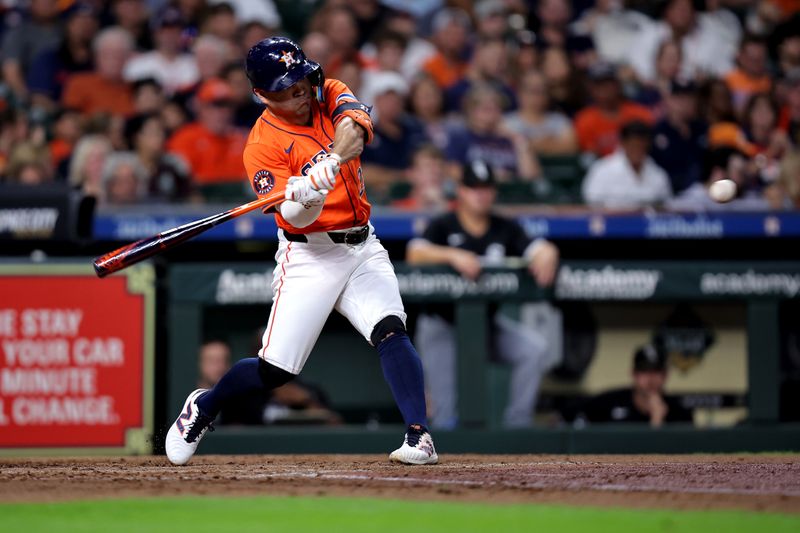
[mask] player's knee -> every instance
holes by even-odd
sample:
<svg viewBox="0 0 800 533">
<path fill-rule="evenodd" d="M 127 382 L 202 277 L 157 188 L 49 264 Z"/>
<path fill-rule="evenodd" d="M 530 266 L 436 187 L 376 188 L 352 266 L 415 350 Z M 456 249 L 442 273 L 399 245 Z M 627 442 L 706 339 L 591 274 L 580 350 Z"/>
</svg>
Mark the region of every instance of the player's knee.
<svg viewBox="0 0 800 533">
<path fill-rule="evenodd" d="M 294 379 L 295 375 L 270 363 L 263 359 L 259 358 L 258 372 L 264 386 L 271 390 L 283 385 Z"/>
<path fill-rule="evenodd" d="M 384 318 L 375 325 L 371 334 L 370 338 L 372 345 L 377 348 L 379 344 L 393 335 L 406 334 L 406 330 L 403 321 L 398 317 L 393 315 Z"/>
</svg>

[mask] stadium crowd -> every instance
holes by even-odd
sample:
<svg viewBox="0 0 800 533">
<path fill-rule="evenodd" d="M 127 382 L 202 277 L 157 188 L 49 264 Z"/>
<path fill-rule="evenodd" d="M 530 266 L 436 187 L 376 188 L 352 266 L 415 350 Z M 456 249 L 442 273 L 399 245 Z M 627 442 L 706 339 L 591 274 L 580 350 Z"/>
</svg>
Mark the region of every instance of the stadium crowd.
<svg viewBox="0 0 800 533">
<path fill-rule="evenodd" d="M 593 0 L 429 0 L 410 2 L 395 0 L 174 0 L 12 0 L 1 3 L 0 182 L 38 186 L 61 183 L 97 197 L 101 205 L 214 201 L 226 189 L 245 195 L 247 184 L 241 157 L 248 130 L 263 110 L 253 98 L 242 64 L 248 48 L 264 37 L 284 34 L 299 40 L 309 57 L 322 64 L 326 76 L 343 80 L 364 103 L 374 106 L 375 140 L 361 156 L 372 202 L 435 212 L 449 206 L 464 165 L 479 159 L 490 163 L 500 186 L 514 191 L 516 203 L 548 201 L 560 187 L 572 191 L 558 201 L 614 209 L 668 208 L 677 209 L 800 209 L 800 3 L 792 0 Z M 708 184 L 726 177 L 738 183 L 738 198 L 723 206 L 708 199 Z"/>
</svg>

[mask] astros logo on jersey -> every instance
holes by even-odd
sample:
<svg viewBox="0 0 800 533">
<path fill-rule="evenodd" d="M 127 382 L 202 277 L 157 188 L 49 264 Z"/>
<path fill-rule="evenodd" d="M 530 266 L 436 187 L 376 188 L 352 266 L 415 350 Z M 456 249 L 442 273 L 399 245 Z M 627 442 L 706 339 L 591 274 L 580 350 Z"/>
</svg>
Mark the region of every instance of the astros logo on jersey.
<svg viewBox="0 0 800 533">
<path fill-rule="evenodd" d="M 282 58 L 278 61 L 285 63 L 287 70 L 291 65 L 302 62 L 293 57 L 293 52 L 288 52 L 282 51 Z"/>
<path fill-rule="evenodd" d="M 254 175 L 253 182 L 254 188 L 258 194 L 265 194 L 269 192 L 273 189 L 275 181 L 274 177 L 268 170 L 260 170 Z"/>
</svg>

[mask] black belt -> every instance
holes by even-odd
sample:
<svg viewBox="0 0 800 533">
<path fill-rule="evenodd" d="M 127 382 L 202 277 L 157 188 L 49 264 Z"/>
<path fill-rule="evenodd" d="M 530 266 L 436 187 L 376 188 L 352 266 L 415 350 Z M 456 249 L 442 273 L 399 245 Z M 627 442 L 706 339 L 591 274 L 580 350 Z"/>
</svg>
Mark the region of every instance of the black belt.
<svg viewBox="0 0 800 533">
<path fill-rule="evenodd" d="M 328 232 L 327 234 L 334 243 L 353 245 L 360 244 L 367 240 L 369 233 L 369 226 L 362 226 L 364 227 L 357 228 L 342 232 Z M 285 230 L 283 230 L 284 237 L 289 241 L 295 242 L 308 243 L 307 235 L 291 233 Z"/>
</svg>

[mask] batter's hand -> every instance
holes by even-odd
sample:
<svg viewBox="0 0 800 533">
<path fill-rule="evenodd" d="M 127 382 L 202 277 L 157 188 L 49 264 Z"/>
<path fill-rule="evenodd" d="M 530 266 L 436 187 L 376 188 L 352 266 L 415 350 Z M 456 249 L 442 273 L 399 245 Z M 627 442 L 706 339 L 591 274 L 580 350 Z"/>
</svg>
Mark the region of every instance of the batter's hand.
<svg viewBox="0 0 800 533">
<path fill-rule="evenodd" d="M 336 182 L 336 176 L 340 169 L 340 160 L 336 157 L 326 157 L 311 167 L 306 176 L 310 182 L 312 187 L 318 191 L 325 190 L 333 190 Z"/>
<path fill-rule="evenodd" d="M 288 181 L 285 191 L 285 199 L 303 204 L 307 208 L 322 205 L 326 198 L 329 191 L 327 189 L 317 190 L 312 186 L 308 176 L 291 177 Z"/>
</svg>

